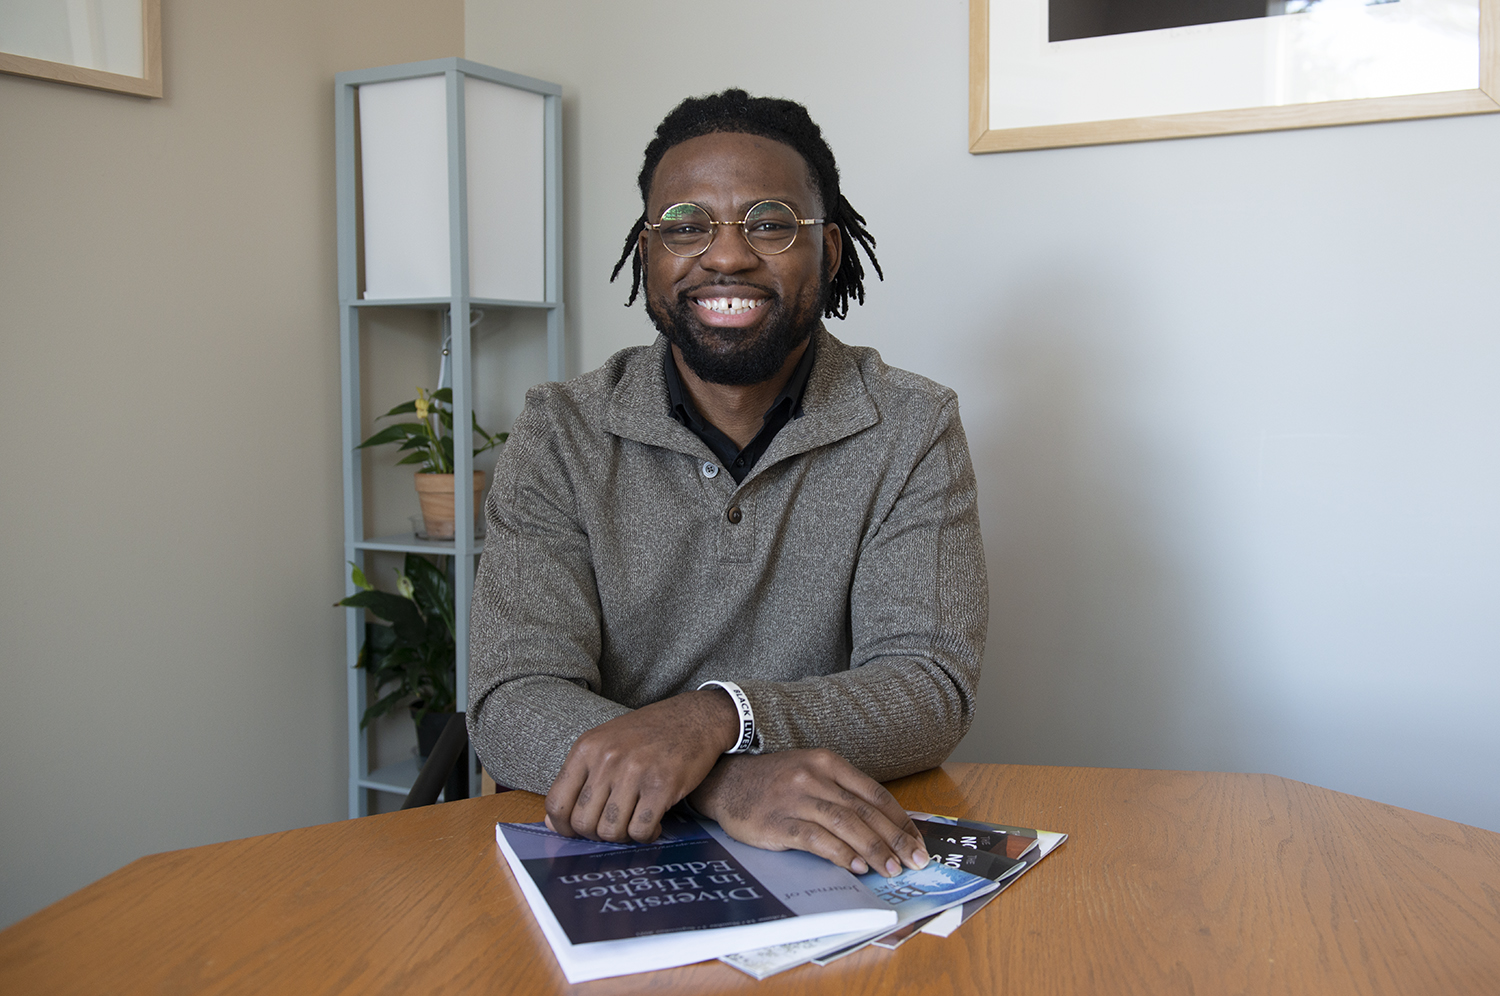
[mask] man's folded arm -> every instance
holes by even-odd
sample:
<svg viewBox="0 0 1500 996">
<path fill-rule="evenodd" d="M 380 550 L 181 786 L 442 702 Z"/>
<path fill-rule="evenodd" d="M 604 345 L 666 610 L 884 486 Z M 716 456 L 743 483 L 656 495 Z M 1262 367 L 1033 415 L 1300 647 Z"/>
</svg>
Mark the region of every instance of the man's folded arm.
<svg viewBox="0 0 1500 996">
<path fill-rule="evenodd" d="M 942 408 L 929 435 L 931 440 L 887 516 L 868 534 L 861 550 L 850 595 L 852 650 L 849 670 L 792 682 L 740 681 L 756 712 L 758 753 L 817 747 L 831 748 L 873 778 L 884 781 L 937 765 L 949 755 L 972 722 L 988 617 L 988 591 L 972 464 L 955 400 Z"/>
<path fill-rule="evenodd" d="M 599 669 L 601 613 L 586 537 L 572 515 L 565 473 L 552 439 L 535 423 L 528 405 L 497 462 L 493 487 L 485 504 L 487 535 L 472 602 L 468 724 L 471 738 L 486 769 L 503 785 L 546 794 L 576 739 L 587 730 L 631 711 L 597 693 L 602 684 Z"/>
</svg>

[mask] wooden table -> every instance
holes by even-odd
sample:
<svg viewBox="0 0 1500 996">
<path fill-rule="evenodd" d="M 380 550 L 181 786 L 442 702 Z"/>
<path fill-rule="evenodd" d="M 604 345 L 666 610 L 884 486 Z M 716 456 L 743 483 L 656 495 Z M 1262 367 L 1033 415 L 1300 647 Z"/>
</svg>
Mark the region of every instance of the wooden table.
<svg viewBox="0 0 1500 996">
<path fill-rule="evenodd" d="M 493 842 L 493 822 L 540 819 L 539 797 L 512 793 L 145 857 L 0 933 L 0 993 L 206 993 L 526 993 L 564 991 L 695 996 L 719 991 L 789 993 L 1220 994 L 1500 994 L 1500 835 L 1273 776 L 1156 771 L 951 764 L 891 785 L 908 808 L 1068 832 L 1069 840 L 948 940 L 920 935 L 895 952 L 871 948 L 826 968 L 804 966 L 759 983 L 717 962 L 568 987 Z"/>
</svg>

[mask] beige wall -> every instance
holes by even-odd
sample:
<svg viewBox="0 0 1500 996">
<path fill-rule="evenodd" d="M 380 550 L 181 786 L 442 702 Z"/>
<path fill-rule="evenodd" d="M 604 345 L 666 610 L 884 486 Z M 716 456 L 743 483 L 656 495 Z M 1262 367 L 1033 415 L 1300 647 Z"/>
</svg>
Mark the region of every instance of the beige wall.
<svg viewBox="0 0 1500 996">
<path fill-rule="evenodd" d="M 152 101 L 0 75 L 0 813 L 0 926 L 143 854 L 340 818 L 345 811 L 343 620 L 330 604 L 342 594 L 332 86 L 335 71 L 462 54 L 462 0 L 283 0 L 218 4 L 164 3 L 165 100 Z"/>
</svg>

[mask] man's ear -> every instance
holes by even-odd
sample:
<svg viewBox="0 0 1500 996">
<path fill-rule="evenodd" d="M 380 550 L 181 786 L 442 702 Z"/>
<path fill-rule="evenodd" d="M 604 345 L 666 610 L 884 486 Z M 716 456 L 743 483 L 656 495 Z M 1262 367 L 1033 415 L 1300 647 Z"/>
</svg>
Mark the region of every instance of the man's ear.
<svg viewBox="0 0 1500 996">
<path fill-rule="evenodd" d="M 641 270 L 641 284 L 640 291 L 643 297 L 647 296 L 649 279 L 649 241 L 648 237 L 649 229 L 643 228 L 638 236 L 637 245 L 637 252 Z"/>
<path fill-rule="evenodd" d="M 825 264 L 827 276 L 831 280 L 838 270 L 841 262 L 842 246 L 842 233 L 840 227 L 834 223 L 824 223 L 824 244 Z"/>
</svg>

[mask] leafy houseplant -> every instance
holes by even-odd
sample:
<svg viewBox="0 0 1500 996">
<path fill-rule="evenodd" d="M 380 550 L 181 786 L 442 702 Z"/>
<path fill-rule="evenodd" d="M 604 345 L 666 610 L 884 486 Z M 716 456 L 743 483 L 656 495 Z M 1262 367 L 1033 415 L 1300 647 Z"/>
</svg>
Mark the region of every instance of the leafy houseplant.
<svg viewBox="0 0 1500 996">
<path fill-rule="evenodd" d="M 455 710 L 455 597 L 446 572 L 448 557 L 439 558 L 439 566 L 419 555 L 408 553 L 398 577 L 398 595 L 376 589 L 368 580 L 361 569 L 351 563 L 351 579 L 360 590 L 335 604 L 364 609 L 387 624 L 370 624 L 366 641 L 359 651 L 356 667 L 367 670 L 375 684 L 376 701 L 365 709 L 359 728 L 411 701 L 413 719 L 420 726 L 427 713 L 451 713 Z"/>
<path fill-rule="evenodd" d="M 356 449 L 399 443 L 399 451 L 407 453 L 397 464 L 419 464 L 416 481 L 427 534 L 431 538 L 452 538 L 454 534 L 454 430 L 451 388 L 441 388 L 428 394 L 418 387 L 417 398 L 396 406 L 379 418 L 387 418 L 413 413 L 417 419 L 387 426 L 361 443 Z M 508 433 L 492 434 L 482 428 L 471 412 L 472 434 L 480 437 L 482 444 L 472 451 L 477 456 L 503 443 L 508 437 Z M 477 506 L 484 479 L 482 471 L 474 473 L 474 490 Z"/>
</svg>

